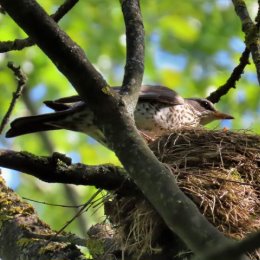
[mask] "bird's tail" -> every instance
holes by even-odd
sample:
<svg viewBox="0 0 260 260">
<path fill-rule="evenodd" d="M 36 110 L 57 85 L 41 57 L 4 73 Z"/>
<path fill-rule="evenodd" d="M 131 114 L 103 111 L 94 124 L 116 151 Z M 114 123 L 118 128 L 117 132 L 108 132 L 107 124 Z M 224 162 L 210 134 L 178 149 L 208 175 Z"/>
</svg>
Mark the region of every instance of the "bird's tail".
<svg viewBox="0 0 260 260">
<path fill-rule="evenodd" d="M 34 116 L 22 117 L 14 120 L 11 124 L 11 128 L 7 131 L 6 136 L 8 138 L 14 137 L 26 134 L 43 131 L 56 130 L 61 128 L 51 124 L 51 122 L 55 123 L 56 121 L 60 120 L 61 117 L 60 113 L 50 113 L 48 114 Z"/>
</svg>

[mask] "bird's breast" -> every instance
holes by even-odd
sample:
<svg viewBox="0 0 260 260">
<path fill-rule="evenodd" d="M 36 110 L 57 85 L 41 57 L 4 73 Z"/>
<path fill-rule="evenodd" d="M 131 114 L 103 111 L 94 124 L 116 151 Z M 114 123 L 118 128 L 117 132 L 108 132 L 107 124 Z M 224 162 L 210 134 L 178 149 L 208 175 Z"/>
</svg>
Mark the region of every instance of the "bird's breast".
<svg viewBox="0 0 260 260">
<path fill-rule="evenodd" d="M 197 127 L 199 124 L 199 118 L 187 104 L 171 106 L 164 104 L 156 103 L 142 102 L 137 105 L 135 112 L 135 121 L 138 129 L 142 131 L 149 132 L 155 135 L 160 135 L 164 133 L 172 131 L 186 127 Z"/>
</svg>

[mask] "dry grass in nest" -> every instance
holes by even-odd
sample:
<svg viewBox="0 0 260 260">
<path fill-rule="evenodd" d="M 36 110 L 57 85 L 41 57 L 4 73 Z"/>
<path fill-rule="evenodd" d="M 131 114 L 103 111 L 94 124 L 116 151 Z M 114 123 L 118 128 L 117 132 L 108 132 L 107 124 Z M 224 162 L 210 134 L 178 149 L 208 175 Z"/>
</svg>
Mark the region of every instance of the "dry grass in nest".
<svg viewBox="0 0 260 260">
<path fill-rule="evenodd" d="M 105 204 L 106 214 L 108 215 L 110 221 L 113 225 L 116 232 L 116 236 L 118 240 L 118 244 L 120 244 L 123 251 L 126 251 L 131 254 L 135 254 L 137 259 L 142 255 L 148 253 L 156 253 L 161 251 L 161 247 L 157 246 L 155 240 L 162 231 L 165 226 L 161 219 L 158 215 L 153 209 L 149 203 L 142 199 L 125 197 L 119 199 L 116 195 L 113 200 Z"/>
<path fill-rule="evenodd" d="M 244 132 L 235 132 L 195 130 L 175 133 L 162 137 L 149 145 L 160 161 L 167 165 L 175 176 L 180 187 L 196 204 L 202 213 L 206 216 L 209 221 L 228 237 L 239 239 L 243 238 L 247 234 L 260 229 L 260 137 Z M 122 198 L 113 202 L 114 212 L 111 217 L 112 223 L 118 226 L 118 230 L 127 249 L 132 252 L 147 253 L 153 253 L 159 250 L 157 238 L 164 229 L 164 225 L 160 218 L 152 209 L 148 203 L 143 200 L 132 198 Z M 253 255 L 252 259 L 260 259 Z"/>
</svg>

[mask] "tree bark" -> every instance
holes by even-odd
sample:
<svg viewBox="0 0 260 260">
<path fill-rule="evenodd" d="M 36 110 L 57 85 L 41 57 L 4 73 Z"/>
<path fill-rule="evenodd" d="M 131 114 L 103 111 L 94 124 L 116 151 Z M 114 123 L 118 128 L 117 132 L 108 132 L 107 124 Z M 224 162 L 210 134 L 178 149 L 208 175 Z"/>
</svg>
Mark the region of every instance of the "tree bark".
<svg viewBox="0 0 260 260">
<path fill-rule="evenodd" d="M 48 241 L 44 239 L 36 239 L 30 236 L 30 233 L 52 237 L 56 234 L 51 230 L 49 226 L 40 220 L 32 206 L 24 202 L 10 189 L 6 187 L 2 178 L 0 176 L 0 228 L 0 255 L 3 260 L 14 260 L 18 259 L 23 260 L 27 259 L 34 260 L 61 259 L 82 260 L 87 259 L 76 246 L 69 243 Z"/>
</svg>

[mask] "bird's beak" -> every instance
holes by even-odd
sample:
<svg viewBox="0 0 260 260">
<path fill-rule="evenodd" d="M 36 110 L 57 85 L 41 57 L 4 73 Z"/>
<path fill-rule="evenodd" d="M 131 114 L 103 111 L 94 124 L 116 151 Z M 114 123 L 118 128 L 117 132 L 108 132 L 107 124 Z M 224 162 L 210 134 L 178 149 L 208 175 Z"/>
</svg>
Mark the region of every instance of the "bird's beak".
<svg viewBox="0 0 260 260">
<path fill-rule="evenodd" d="M 223 113 L 218 111 L 216 111 L 214 115 L 216 119 L 234 119 L 234 117 L 228 114 Z"/>
</svg>

